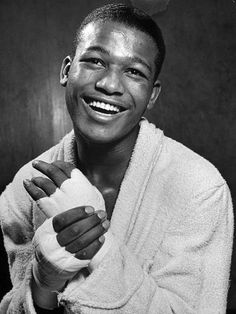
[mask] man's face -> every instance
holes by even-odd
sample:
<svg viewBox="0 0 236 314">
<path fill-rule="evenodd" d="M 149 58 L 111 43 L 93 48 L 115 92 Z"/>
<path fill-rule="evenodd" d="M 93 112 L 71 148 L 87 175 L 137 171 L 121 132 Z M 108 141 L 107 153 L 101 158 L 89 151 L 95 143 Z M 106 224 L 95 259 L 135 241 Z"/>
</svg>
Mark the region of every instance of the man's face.
<svg viewBox="0 0 236 314">
<path fill-rule="evenodd" d="M 157 53 L 157 48 L 151 37 L 144 33 L 138 30 L 119 23 L 111 22 L 98 22 L 89 24 L 82 30 L 81 39 L 78 45 L 74 59 L 70 65 L 70 59 L 66 58 L 63 63 L 61 77 L 61 84 L 66 87 L 66 102 L 75 130 L 87 140 L 98 143 L 110 143 L 123 138 L 133 130 L 138 124 L 142 115 L 146 109 L 147 105 L 151 106 L 155 101 L 158 96 L 159 90 L 159 84 L 155 84 L 154 80 L 155 70 L 155 60 Z"/>
</svg>

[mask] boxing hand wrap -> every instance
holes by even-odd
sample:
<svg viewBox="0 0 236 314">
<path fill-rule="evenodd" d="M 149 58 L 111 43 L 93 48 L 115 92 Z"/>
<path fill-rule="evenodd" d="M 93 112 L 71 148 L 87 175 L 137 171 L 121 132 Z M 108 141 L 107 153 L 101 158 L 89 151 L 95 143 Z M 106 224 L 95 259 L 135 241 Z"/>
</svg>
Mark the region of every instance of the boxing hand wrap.
<svg viewBox="0 0 236 314">
<path fill-rule="evenodd" d="M 101 193 L 100 193 L 96 187 L 91 184 L 87 178 L 83 175 L 81 171 L 77 169 L 73 169 L 71 173 L 71 177 L 64 181 L 60 187 L 52 194 L 50 196 L 44 197 L 36 201 L 39 208 L 44 212 L 47 217 L 51 217 L 69 209 L 80 206 L 91 206 L 98 210 L 105 210 L 105 203 Z"/>
<path fill-rule="evenodd" d="M 82 268 L 89 266 L 90 271 L 97 267 L 112 245 L 113 241 L 113 236 L 110 230 L 105 234 L 105 241 L 103 245 L 91 260 L 81 260 L 77 258 L 70 252 L 66 251 L 64 247 L 60 246 L 56 238 L 57 234 L 54 230 L 52 222 L 52 218 L 48 218 L 36 231 L 33 240 L 33 244 L 35 248 L 35 254 L 36 258 L 33 265 L 33 273 L 36 283 L 41 287 L 52 290 L 56 290 L 61 287 L 63 283 L 70 279 Z"/>
<path fill-rule="evenodd" d="M 35 252 L 36 256 L 40 254 L 40 255 L 44 257 L 46 261 L 53 265 L 58 272 L 65 271 L 71 273 L 76 272 L 80 269 L 88 266 L 90 260 L 80 260 L 74 257 L 73 253 L 66 251 L 64 247 L 60 246 L 56 238 L 57 234 L 54 230 L 52 222 L 52 218 L 48 218 L 36 231 L 33 239 L 33 243 L 35 247 Z M 41 261 L 43 264 L 44 260 Z"/>
<path fill-rule="evenodd" d="M 78 169 L 73 169 L 71 173 L 71 177 L 63 182 L 60 188 L 57 188 L 55 192 L 51 195 L 38 200 L 37 204 L 48 218 L 36 231 L 33 239 L 33 243 L 35 247 L 35 258 L 33 262 L 33 274 L 36 285 L 41 288 L 36 292 L 36 302 L 41 308 L 52 309 L 58 305 L 46 297 L 44 293 L 44 289 L 57 292 L 63 290 L 67 281 L 71 280 L 80 269 L 86 267 L 91 271 L 98 266 L 113 244 L 113 237 L 110 229 L 104 234 L 105 241 L 100 249 L 91 260 L 81 260 L 77 258 L 71 253 L 66 251 L 64 247 L 60 246 L 57 240 L 57 234 L 54 230 L 52 222 L 54 216 L 62 212 L 75 207 L 84 206 L 91 206 L 98 210 L 105 210 L 105 203 L 101 193 L 97 190 Z"/>
</svg>

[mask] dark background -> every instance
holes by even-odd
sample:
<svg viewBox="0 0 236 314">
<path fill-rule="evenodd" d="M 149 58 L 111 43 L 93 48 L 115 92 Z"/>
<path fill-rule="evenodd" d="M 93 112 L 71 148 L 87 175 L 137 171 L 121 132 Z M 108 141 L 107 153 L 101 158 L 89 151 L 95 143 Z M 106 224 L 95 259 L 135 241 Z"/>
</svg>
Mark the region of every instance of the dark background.
<svg viewBox="0 0 236 314">
<path fill-rule="evenodd" d="M 183 143 L 209 160 L 218 168 L 228 183 L 231 190 L 234 204 L 236 197 L 236 30 L 236 3 L 231 0 L 177 0 L 171 0 L 167 10 L 153 16 L 161 27 L 166 41 L 167 53 L 165 64 L 160 77 L 163 89 L 156 106 L 148 115 L 149 119 L 165 131 L 165 134 Z M 0 152 L 0 192 L 10 182 L 18 169 L 24 164 L 57 142 L 71 127 L 64 103 L 64 90 L 59 84 L 59 71 L 62 60 L 70 51 L 75 30 L 85 15 L 94 8 L 110 1 L 92 0 L 81 1 L 77 0 L 0 0 Z M 10 287 L 5 253 L 1 242 L 0 261 L 0 299 Z M 236 310 L 236 253 L 234 253 L 232 266 L 228 308 Z"/>
</svg>

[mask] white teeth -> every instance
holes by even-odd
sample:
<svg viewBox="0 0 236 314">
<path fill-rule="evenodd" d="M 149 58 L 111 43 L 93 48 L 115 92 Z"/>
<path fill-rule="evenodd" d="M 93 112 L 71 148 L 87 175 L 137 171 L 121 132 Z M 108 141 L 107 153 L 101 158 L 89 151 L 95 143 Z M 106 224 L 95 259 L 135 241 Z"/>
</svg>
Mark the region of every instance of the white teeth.
<svg viewBox="0 0 236 314">
<path fill-rule="evenodd" d="M 104 103 L 104 102 L 92 101 L 94 102 L 92 102 L 89 104 L 91 107 L 95 107 L 103 109 L 107 111 L 120 112 L 120 110 L 117 106 Z"/>
</svg>

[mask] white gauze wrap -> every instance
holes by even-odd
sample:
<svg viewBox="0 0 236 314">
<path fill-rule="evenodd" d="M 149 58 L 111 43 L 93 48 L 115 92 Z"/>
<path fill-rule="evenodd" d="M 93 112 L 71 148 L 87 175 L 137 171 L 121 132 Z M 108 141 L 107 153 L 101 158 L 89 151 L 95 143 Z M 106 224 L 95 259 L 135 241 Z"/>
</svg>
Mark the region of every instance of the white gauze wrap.
<svg viewBox="0 0 236 314">
<path fill-rule="evenodd" d="M 96 187 L 91 184 L 87 178 L 83 175 L 81 171 L 77 169 L 73 169 L 71 173 L 71 177 L 63 182 L 60 188 L 57 188 L 55 192 L 49 197 L 45 197 L 40 199 L 36 202 L 40 209 L 44 212 L 47 217 L 52 217 L 60 213 L 72 208 L 80 206 L 84 206 L 89 205 L 93 207 L 97 210 L 105 210 L 105 203 L 101 193 L 100 193 Z"/>
<path fill-rule="evenodd" d="M 102 195 L 95 186 L 93 186 L 83 174 L 77 169 L 73 169 L 71 173 L 71 177 L 63 182 L 60 188 L 57 188 L 55 192 L 51 195 L 40 199 L 36 202 L 38 206 L 44 213 L 49 218 L 36 230 L 33 241 L 34 245 L 40 250 L 47 260 L 59 269 L 70 272 L 77 271 L 88 266 L 91 271 L 97 266 L 113 244 L 113 237 L 111 231 L 109 230 L 104 234 L 105 238 L 105 241 L 102 247 L 92 259 L 93 260 L 82 260 L 75 258 L 73 254 L 65 250 L 65 248 L 60 246 L 56 238 L 57 234 L 54 230 L 52 223 L 52 217 L 62 212 L 72 208 L 85 205 L 94 207 L 97 210 L 105 210 L 105 203 Z"/>
</svg>

